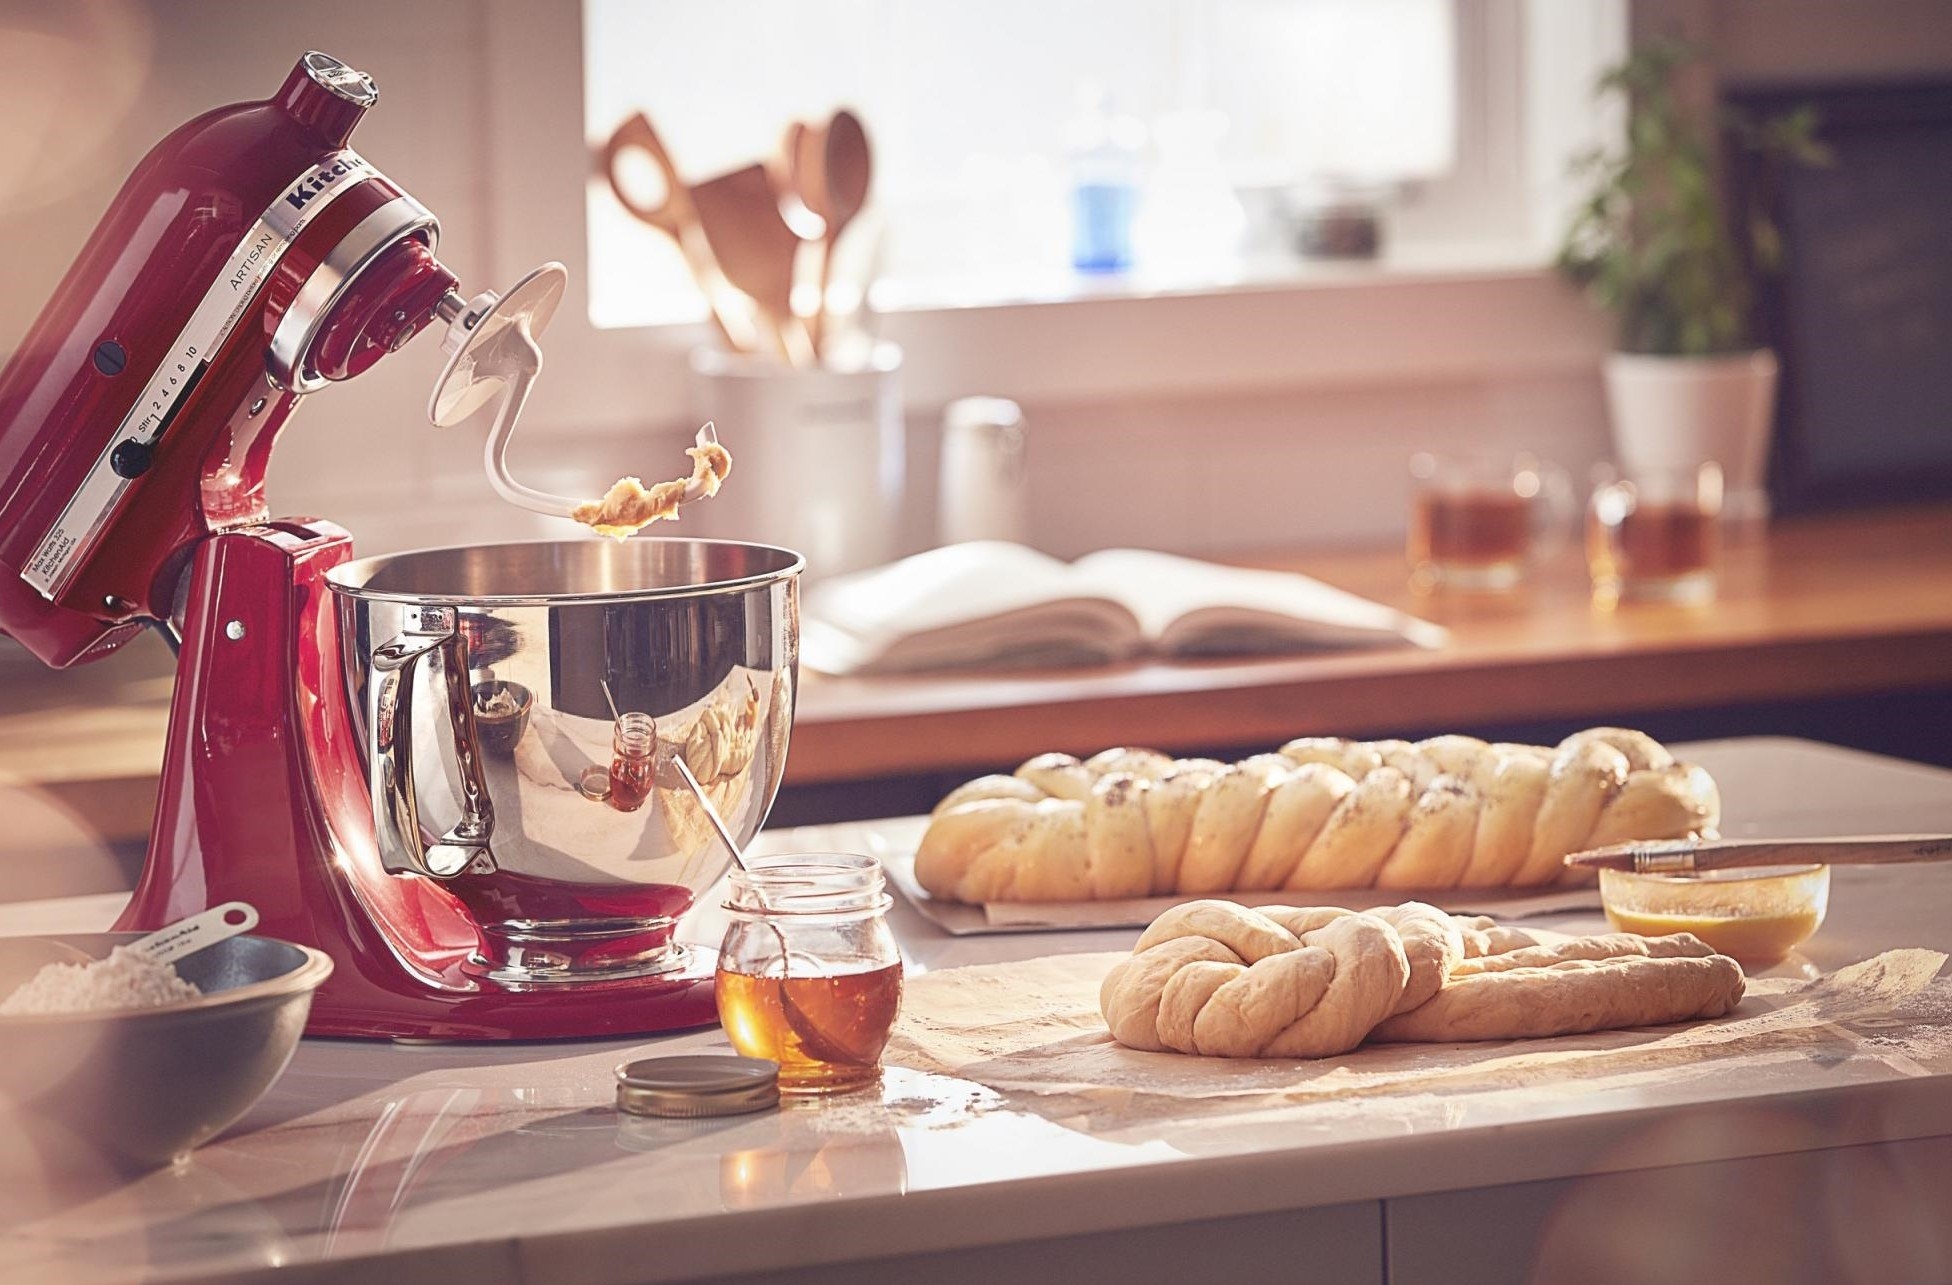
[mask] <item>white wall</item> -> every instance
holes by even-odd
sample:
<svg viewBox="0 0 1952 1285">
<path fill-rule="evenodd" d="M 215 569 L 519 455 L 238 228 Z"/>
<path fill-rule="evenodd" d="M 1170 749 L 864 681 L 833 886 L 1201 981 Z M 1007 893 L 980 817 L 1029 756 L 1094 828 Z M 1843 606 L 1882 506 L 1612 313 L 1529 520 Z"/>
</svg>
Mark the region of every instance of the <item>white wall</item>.
<svg viewBox="0 0 1952 1285">
<path fill-rule="evenodd" d="M 444 226 L 440 255 L 471 285 L 486 284 L 490 216 L 483 165 L 490 91 L 481 77 L 486 45 L 480 6 L 468 0 L 336 0 L 332 3 L 243 4 L 218 0 L 170 0 L 149 6 L 124 5 L 119 22 L 148 22 L 154 37 L 148 65 L 127 70 L 146 77 L 129 113 L 115 125 L 102 152 L 78 160 L 86 177 L 70 196 L 51 206 L 20 212 L 0 203 L 0 351 L 10 350 L 27 328 L 127 172 L 153 143 L 175 125 L 212 106 L 270 95 L 306 49 L 321 48 L 370 73 L 381 86 L 381 100 L 354 136 L 354 146 L 438 214 Z M 440 482 L 473 470 L 474 437 L 443 436 L 425 423 L 424 405 L 439 363 L 438 339 L 426 336 L 360 378 L 310 399 L 281 438 L 271 480 L 274 505 L 282 512 L 333 514 L 350 506 L 398 532 L 387 544 L 433 537 L 437 521 L 424 507 L 442 492 Z M 67 14 L 28 2 L 0 8 L 0 49 L 12 29 L 81 16 L 82 5 Z M 74 100 L 65 109 L 86 114 L 93 104 Z M 558 67 L 546 80 L 574 75 L 574 67 Z M 0 83 L 0 120 L 11 91 Z"/>
<path fill-rule="evenodd" d="M 1037 540 L 1059 554 L 1126 541 L 1194 551 L 1394 538 L 1401 526 L 1402 462 L 1414 448 L 1524 445 L 1580 470 L 1605 450 L 1597 368 L 1607 328 L 1558 284 L 1534 274 L 1488 273 L 1386 289 L 1302 288 L 1146 310 L 1151 302 L 1061 304 L 974 317 L 919 313 L 890 318 L 887 333 L 911 347 L 912 542 L 921 542 L 931 520 L 934 422 L 943 401 L 966 392 L 1012 394 L 1025 402 L 1033 439 L 1033 526 Z M 104 21 L 150 20 L 154 42 L 139 93 L 99 150 L 64 161 L 77 185 L 56 204 L 22 211 L 0 197 L 0 352 L 16 343 L 125 173 L 162 132 L 208 106 L 268 94 L 303 50 L 320 47 L 373 74 L 383 92 L 354 145 L 443 219 L 442 256 L 472 289 L 505 284 L 534 263 L 553 256 L 583 275 L 580 31 L 575 0 L 341 0 L 286 4 L 156 0 Z M 440 361 L 436 342 L 427 336 L 359 379 L 316 395 L 284 435 L 271 482 L 278 510 L 328 514 L 351 525 L 369 552 L 428 542 L 541 533 L 547 523 L 494 502 L 478 472 L 479 430 L 428 428 L 423 403 Z M 518 472 L 566 489 L 595 487 L 620 472 L 655 472 L 673 460 L 687 429 L 681 352 L 703 334 L 686 330 L 598 332 L 587 325 L 577 290 L 548 338 L 549 365 L 516 448 Z M 1744 34 L 1747 65 L 1808 67 L 1812 44 L 1772 27 L 1755 2 L 1728 3 L 1725 30 Z M 61 24 L 63 9 L 0 0 L 0 65 L 10 33 Z M 1944 13 L 1950 6 L 1884 0 L 1865 9 Z M 101 100 L 80 96 L 62 107 L 84 118 Z"/>
</svg>

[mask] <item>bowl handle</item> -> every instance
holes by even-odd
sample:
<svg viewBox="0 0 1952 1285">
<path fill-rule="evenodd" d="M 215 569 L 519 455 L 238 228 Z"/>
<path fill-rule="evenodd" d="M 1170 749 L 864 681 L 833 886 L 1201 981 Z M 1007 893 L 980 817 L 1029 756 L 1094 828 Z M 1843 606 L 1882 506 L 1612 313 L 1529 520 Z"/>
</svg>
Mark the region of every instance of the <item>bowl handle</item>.
<svg viewBox="0 0 1952 1285">
<path fill-rule="evenodd" d="M 409 607 L 403 633 L 372 651 L 367 749 L 378 851 L 385 869 L 447 879 L 471 869 L 483 874 L 496 869 L 489 846 L 493 829 L 493 811 L 482 767 L 468 684 L 452 677 L 468 673 L 463 639 L 452 607 Z M 426 844 L 421 829 L 413 765 L 412 717 L 415 676 L 421 659 L 438 649 L 447 675 L 447 712 L 454 741 L 462 792 L 460 820 L 438 842 Z"/>
</svg>

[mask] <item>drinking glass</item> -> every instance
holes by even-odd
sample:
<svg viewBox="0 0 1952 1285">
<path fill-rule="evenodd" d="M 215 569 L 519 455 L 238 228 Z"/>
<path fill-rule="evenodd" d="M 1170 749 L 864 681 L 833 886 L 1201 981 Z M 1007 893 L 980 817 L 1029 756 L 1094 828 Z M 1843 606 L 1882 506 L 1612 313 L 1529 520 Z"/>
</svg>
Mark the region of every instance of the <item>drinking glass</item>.
<svg viewBox="0 0 1952 1285">
<path fill-rule="evenodd" d="M 1720 556 L 1723 476 L 1718 464 L 1708 463 L 1692 468 L 1638 471 L 1626 478 L 1603 478 L 1593 491 L 1587 514 L 1586 549 L 1596 603 L 1611 607 L 1623 598 L 1672 602 L 1705 602 L 1715 597 Z"/>
<path fill-rule="evenodd" d="M 1420 453 L 1411 459 L 1412 495 L 1407 551 L 1415 587 L 1487 591 L 1508 590 L 1522 582 L 1529 562 L 1562 544 L 1574 509 L 1572 486 L 1565 472 L 1525 453 L 1499 458 L 1454 457 Z"/>
</svg>

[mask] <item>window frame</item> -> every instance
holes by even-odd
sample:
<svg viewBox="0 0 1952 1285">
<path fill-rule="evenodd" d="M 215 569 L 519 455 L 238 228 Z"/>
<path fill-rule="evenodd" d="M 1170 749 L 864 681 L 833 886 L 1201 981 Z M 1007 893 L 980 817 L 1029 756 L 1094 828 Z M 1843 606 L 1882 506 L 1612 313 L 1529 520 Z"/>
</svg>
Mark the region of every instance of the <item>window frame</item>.
<svg viewBox="0 0 1952 1285">
<path fill-rule="evenodd" d="M 1592 72 L 1626 47 L 1626 0 L 1457 0 L 1460 97 L 1458 163 L 1450 177 L 1424 185 L 1402 215 L 1408 226 L 1522 227 L 1520 238 L 1463 250 L 1451 261 L 1303 267 L 1277 281 L 1150 293 L 1101 287 L 1063 300 L 903 310 L 882 317 L 881 334 L 905 348 L 904 392 L 914 414 L 974 390 L 1055 403 L 1468 377 L 1487 380 L 1595 368 L 1611 331 L 1549 268 L 1549 247 L 1564 210 L 1563 165 L 1549 164 L 1607 127 L 1589 106 Z M 477 173 L 492 279 L 511 280 L 541 258 L 560 257 L 570 265 L 572 285 L 548 340 L 551 394 L 532 405 L 524 432 L 630 433 L 677 428 L 686 417 L 686 353 L 712 338 L 705 323 L 600 330 L 588 321 L 585 195 L 595 175 L 583 118 L 581 5 L 487 0 L 482 22 L 480 101 L 484 127 Z M 500 94 L 493 86 L 530 84 L 536 67 L 577 69 L 578 83 L 554 93 Z"/>
</svg>

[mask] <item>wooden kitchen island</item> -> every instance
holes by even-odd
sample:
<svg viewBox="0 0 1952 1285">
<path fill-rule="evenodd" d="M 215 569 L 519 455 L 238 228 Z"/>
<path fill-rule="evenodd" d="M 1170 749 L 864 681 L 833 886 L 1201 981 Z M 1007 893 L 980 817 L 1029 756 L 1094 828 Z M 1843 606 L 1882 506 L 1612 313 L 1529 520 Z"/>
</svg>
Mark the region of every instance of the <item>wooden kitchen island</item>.
<svg viewBox="0 0 1952 1285">
<path fill-rule="evenodd" d="M 1191 1114 L 991 1089 L 972 1079 L 891 1066 L 880 1090 L 745 1117 L 671 1122 L 620 1116 L 611 1109 L 611 1067 L 635 1056 L 725 1049 L 716 1030 L 655 1039 L 506 1046 L 410 1046 L 305 1040 L 288 1072 L 242 1124 L 179 1167 L 130 1182 L 11 1175 L 0 1187 L 0 1281 L 554 1282 L 681 1281 L 832 1283 L 1305 1281 L 1353 1285 L 1515 1285 L 1528 1281 L 1913 1285 L 1952 1280 L 1952 989 L 1942 974 L 1898 1009 L 1816 1027 L 1794 1048 L 1710 1048 L 1680 1068 L 1583 1076 L 1569 1066 L 1502 1089 L 1476 1083 L 1344 1101 L 1243 1101 Z M 1952 773 L 1787 739 L 1677 746 L 1718 777 L 1732 836 L 1952 829 Z M 1828 922 L 1789 966 L 1827 974 L 1901 946 L 1952 951 L 1952 864 L 1838 869 Z M 901 903 L 892 915 L 911 972 L 1130 947 L 1131 930 L 950 938 Z M 102 896 L 0 908 L 0 933 L 101 928 L 121 898 Z M 870 824 L 767 836 L 773 846 L 861 844 Z M 1532 921 L 1584 932 L 1599 926 L 1596 911 Z M 1619 1044 L 1644 1052 L 1663 1032 L 1624 1031 Z M 689 941 L 717 940 L 704 912 L 683 929 Z"/>
<path fill-rule="evenodd" d="M 1298 735 L 1380 736 L 1623 719 L 1642 727 L 1650 714 L 1710 707 L 1772 705 L 1952 688 L 1952 507 L 1778 522 L 1766 536 L 1730 542 L 1717 601 L 1701 606 L 1628 603 L 1610 613 L 1593 607 L 1584 565 L 1573 550 L 1546 566 L 1531 587 L 1510 596 L 1418 595 L 1409 589 L 1401 551 L 1240 557 L 1243 565 L 1295 570 L 1447 626 L 1451 643 L 1434 650 L 1400 648 L 1271 659 L 1133 664 L 1100 670 L 1040 674 L 808 680 L 795 731 L 789 785 L 1015 763 L 1047 749 L 1087 754 L 1114 744 L 1142 744 L 1170 751 L 1267 748 Z"/>
</svg>

